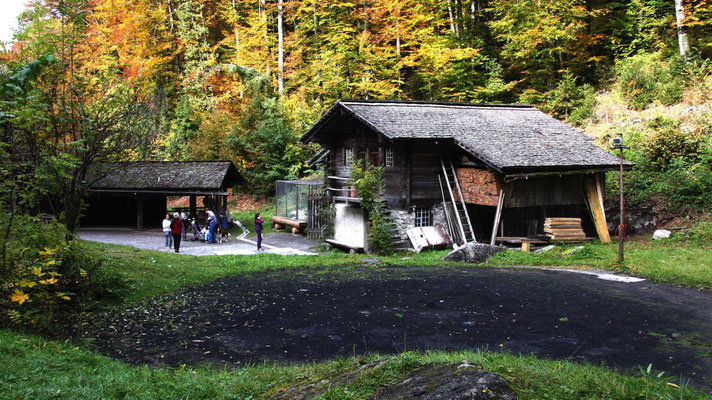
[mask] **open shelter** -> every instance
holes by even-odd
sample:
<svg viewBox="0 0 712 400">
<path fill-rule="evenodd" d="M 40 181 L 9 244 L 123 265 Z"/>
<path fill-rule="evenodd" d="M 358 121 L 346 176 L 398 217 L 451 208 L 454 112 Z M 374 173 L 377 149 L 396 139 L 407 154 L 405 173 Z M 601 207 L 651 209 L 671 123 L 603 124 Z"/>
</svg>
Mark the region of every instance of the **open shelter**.
<svg viewBox="0 0 712 400">
<path fill-rule="evenodd" d="M 218 210 L 226 210 L 227 204 L 228 188 L 244 183 L 244 179 L 231 161 L 141 161 L 137 162 L 102 163 L 92 170 L 90 176 L 96 180 L 91 186 L 82 223 L 84 225 L 120 226 L 135 227 L 140 230 L 146 227 L 159 227 L 166 212 L 166 201 L 169 196 L 190 196 L 189 216 L 193 217 L 197 216 L 197 197 L 204 197 L 203 203 Z"/>
</svg>

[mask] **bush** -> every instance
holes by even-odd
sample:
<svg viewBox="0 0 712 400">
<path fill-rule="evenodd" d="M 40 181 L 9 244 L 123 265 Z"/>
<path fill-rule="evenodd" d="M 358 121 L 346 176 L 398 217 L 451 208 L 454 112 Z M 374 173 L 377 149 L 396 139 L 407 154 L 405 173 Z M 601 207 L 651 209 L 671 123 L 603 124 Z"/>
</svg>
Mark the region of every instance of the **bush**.
<svg viewBox="0 0 712 400">
<path fill-rule="evenodd" d="M 661 52 L 654 53 L 643 53 L 619 60 L 615 66 L 616 88 L 626 100 L 630 108 L 637 110 L 642 110 L 646 108 L 656 100 L 665 105 L 675 104 L 681 100 L 685 89 L 684 64 L 679 57 L 664 58 Z"/>
<path fill-rule="evenodd" d="M 391 217 L 386 210 L 386 205 L 384 199 L 384 180 L 382 167 L 370 166 L 365 170 L 362 161 L 358 160 L 352 167 L 349 183 L 355 186 L 361 198 L 361 205 L 363 209 L 369 213 L 369 235 L 368 233 L 370 251 L 379 254 L 391 254 L 393 250 L 392 242 L 393 222 Z"/>
<path fill-rule="evenodd" d="M 674 163 L 679 163 L 681 161 L 695 161 L 702 149 L 703 137 L 700 132 L 683 132 L 675 122 L 666 118 L 658 117 L 649 124 L 649 128 L 654 131 L 641 145 L 646 158 L 653 164 L 661 169 L 666 169 Z"/>
<path fill-rule="evenodd" d="M 118 298 L 127 286 L 119 277 L 107 274 L 102 270 L 100 261 L 88 257 L 80 244 L 74 241 L 65 241 L 65 228 L 58 223 L 42 223 L 39 218 L 21 215 L 13 217 L 12 221 L 3 218 L 2 223 L 5 234 L 2 241 L 5 257 L 3 261 L 0 279 L 0 326 L 14 326 L 38 331 L 57 332 L 59 327 L 57 323 L 71 321 L 70 315 L 92 306 L 101 301 L 108 301 Z"/>
</svg>

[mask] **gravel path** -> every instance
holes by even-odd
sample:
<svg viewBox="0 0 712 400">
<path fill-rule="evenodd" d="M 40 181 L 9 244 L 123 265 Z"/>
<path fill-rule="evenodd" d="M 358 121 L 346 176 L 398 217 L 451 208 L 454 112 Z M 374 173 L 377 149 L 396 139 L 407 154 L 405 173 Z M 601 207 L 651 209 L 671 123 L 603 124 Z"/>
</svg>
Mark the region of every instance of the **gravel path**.
<svg viewBox="0 0 712 400">
<path fill-rule="evenodd" d="M 125 245 L 143 249 L 166 251 L 172 251 L 164 247 L 164 235 L 160 232 L 149 230 L 140 230 L 121 228 L 84 228 L 79 233 L 79 237 L 84 240 L 106 243 Z M 232 236 L 227 242 L 212 244 L 191 240 L 194 235 L 188 234 L 188 240 L 182 241 L 180 246 L 181 254 L 198 255 L 256 254 L 256 242 L 251 238 L 238 239 Z M 273 233 L 263 238 L 264 253 L 311 255 L 317 253 L 316 248 L 319 243 L 302 236 L 289 233 Z"/>
</svg>

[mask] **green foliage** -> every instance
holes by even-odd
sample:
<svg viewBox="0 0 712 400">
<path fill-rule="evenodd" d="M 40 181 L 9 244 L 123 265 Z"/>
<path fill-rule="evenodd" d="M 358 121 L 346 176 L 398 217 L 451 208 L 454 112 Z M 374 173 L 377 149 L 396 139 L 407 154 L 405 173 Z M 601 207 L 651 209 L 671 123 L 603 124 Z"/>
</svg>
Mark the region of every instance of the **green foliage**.
<svg viewBox="0 0 712 400">
<path fill-rule="evenodd" d="M 557 85 L 555 89 L 546 96 L 547 100 L 544 103 L 543 110 L 548 112 L 558 119 L 564 119 L 575 125 L 580 125 L 593 116 L 593 110 L 596 102 L 595 95 L 595 91 L 592 86 L 588 84 L 584 84 L 580 86 L 576 84 L 576 78 L 572 73 L 567 71 Z"/>
<path fill-rule="evenodd" d="M 624 173 L 624 186 L 627 202 L 632 206 L 648 206 L 656 203 L 670 210 L 705 210 L 712 206 L 712 198 L 708 195 L 712 190 L 712 147 L 709 132 L 699 131 L 683 131 L 679 123 L 659 116 L 649 121 L 643 126 L 630 126 L 623 131 L 626 143 L 632 147 L 624 152 L 625 159 L 635 162 L 635 169 Z M 608 173 L 606 192 L 615 197 L 619 190 L 617 173 Z"/>
<path fill-rule="evenodd" d="M 176 108 L 174 117 L 171 122 L 170 131 L 171 131 L 165 151 L 166 158 L 173 160 L 192 160 L 193 158 L 190 152 L 189 144 L 194 137 L 200 134 L 200 118 L 194 111 L 187 96 L 181 101 Z"/>
<path fill-rule="evenodd" d="M 297 143 L 297 136 L 290 128 L 279 98 L 274 91 L 266 77 L 253 69 L 233 66 L 235 72 L 241 76 L 246 86 L 246 95 L 250 100 L 242 114 L 239 122 L 227 136 L 226 141 L 229 150 L 235 152 L 242 161 L 239 166 L 247 178 L 252 190 L 260 194 L 271 194 L 274 190 L 274 182 L 279 179 L 283 179 L 296 171 L 292 167 L 300 161 L 306 158 L 303 150 Z"/>
<path fill-rule="evenodd" d="M 380 254 L 391 254 L 393 250 L 392 246 L 393 222 L 391 217 L 387 210 L 384 198 L 384 188 L 383 167 L 370 165 L 367 169 L 363 167 L 363 162 L 359 160 L 353 164 L 351 171 L 350 184 L 354 185 L 361 199 L 361 206 L 369 214 L 369 245 L 370 251 Z"/>
<path fill-rule="evenodd" d="M 641 150 L 650 163 L 663 171 L 671 167 L 675 167 L 679 168 L 681 163 L 687 163 L 696 161 L 704 149 L 704 138 L 701 132 L 684 132 L 677 122 L 661 117 L 657 117 L 648 124 L 648 128 L 653 131 L 641 145 Z"/>
<path fill-rule="evenodd" d="M 48 230 L 52 233 L 31 233 L 26 230 L 14 233 L 29 236 L 10 241 L 9 248 L 18 249 L 8 261 L 2 271 L 0 291 L 0 301 L 3 311 L 0 315 L 0 326 L 10 326 L 26 328 L 37 331 L 56 333 L 68 325 L 72 315 L 97 303 L 116 300 L 125 288 L 123 281 L 114 275 L 108 275 L 100 267 L 100 263 L 87 256 L 83 248 L 76 242 L 59 242 L 55 239 L 64 237 L 52 231 L 52 224 L 41 225 L 40 221 L 24 221 L 30 226 L 41 231 Z M 54 247 L 36 247 L 42 243 L 51 245 L 55 243 Z M 54 223 L 54 228 L 63 229 L 60 225 Z M 34 247 L 22 247 L 29 244 Z"/>
<path fill-rule="evenodd" d="M 664 58 L 662 51 L 648 54 L 642 53 L 619 60 L 615 65 L 615 69 L 617 89 L 628 102 L 629 107 L 635 110 L 641 110 L 646 108 L 656 100 L 664 105 L 669 105 L 680 101 L 685 87 L 685 79 L 682 73 L 683 69 L 682 60 L 678 57 Z"/>
</svg>

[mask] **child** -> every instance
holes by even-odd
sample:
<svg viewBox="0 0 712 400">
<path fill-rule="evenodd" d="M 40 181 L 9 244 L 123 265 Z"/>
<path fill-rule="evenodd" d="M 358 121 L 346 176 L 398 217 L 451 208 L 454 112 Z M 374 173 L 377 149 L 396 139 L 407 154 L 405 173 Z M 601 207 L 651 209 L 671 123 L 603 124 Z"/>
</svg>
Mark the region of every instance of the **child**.
<svg viewBox="0 0 712 400">
<path fill-rule="evenodd" d="M 262 239 L 262 230 L 263 228 L 262 223 L 265 222 L 261 219 L 261 215 L 259 212 L 255 214 L 255 231 L 257 235 L 257 251 L 261 251 L 262 249 L 261 245 Z"/>
</svg>

